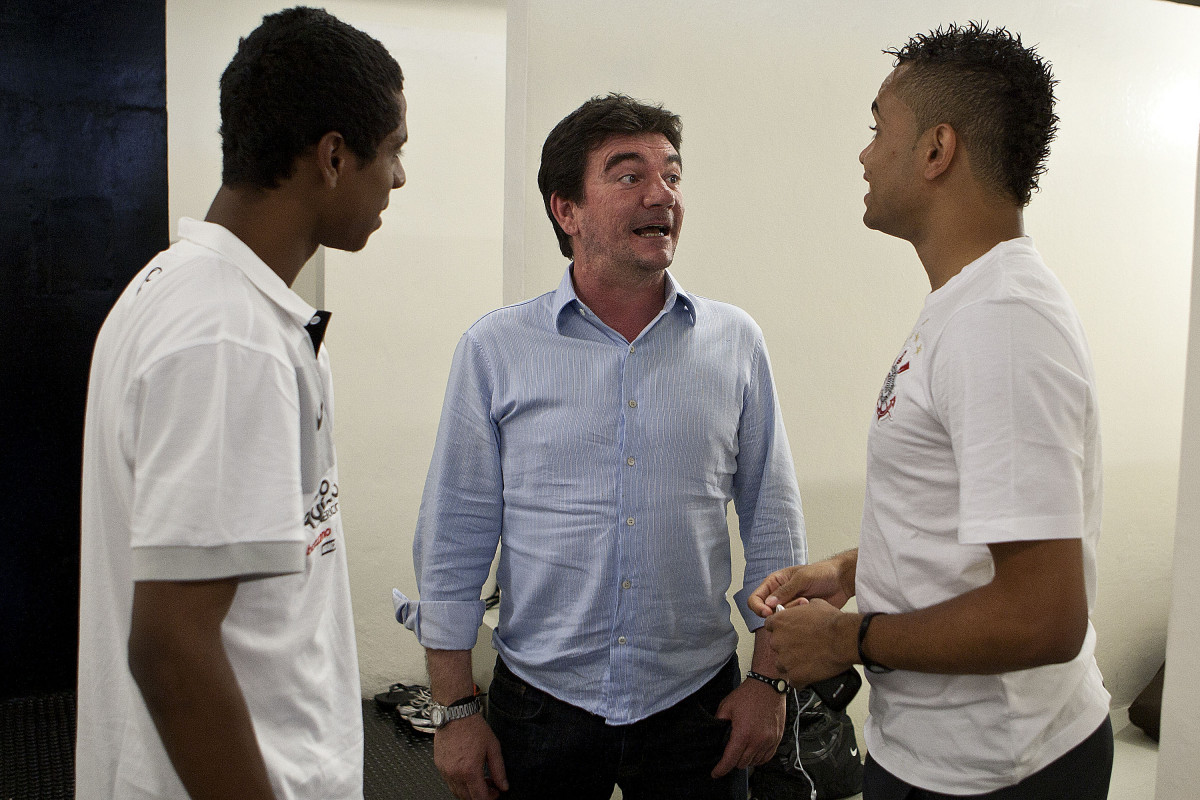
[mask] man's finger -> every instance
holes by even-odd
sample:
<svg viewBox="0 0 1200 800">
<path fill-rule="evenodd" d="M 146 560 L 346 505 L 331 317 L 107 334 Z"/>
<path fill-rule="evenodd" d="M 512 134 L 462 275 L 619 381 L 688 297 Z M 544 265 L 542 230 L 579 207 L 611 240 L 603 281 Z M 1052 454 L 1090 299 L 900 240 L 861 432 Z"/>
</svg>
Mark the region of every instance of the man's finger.
<svg viewBox="0 0 1200 800">
<path fill-rule="evenodd" d="M 509 788 L 504 764 L 501 751 L 497 741 L 494 747 L 490 748 L 487 755 L 487 766 L 491 780 L 500 791 L 508 791 Z"/>
</svg>

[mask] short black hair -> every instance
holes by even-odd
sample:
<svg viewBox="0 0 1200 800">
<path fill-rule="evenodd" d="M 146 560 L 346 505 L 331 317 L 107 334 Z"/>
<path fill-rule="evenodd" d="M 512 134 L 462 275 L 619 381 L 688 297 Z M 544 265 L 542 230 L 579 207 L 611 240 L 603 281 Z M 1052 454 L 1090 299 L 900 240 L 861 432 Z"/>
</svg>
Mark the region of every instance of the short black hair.
<svg viewBox="0 0 1200 800">
<path fill-rule="evenodd" d="M 291 174 L 296 158 L 332 130 L 341 134 L 352 152 L 365 162 L 374 159 L 379 143 L 400 125 L 400 110 L 397 94 L 403 89 L 403 75 L 398 64 L 379 41 L 320 9 L 297 7 L 263 17 L 262 25 L 240 40 L 237 52 L 219 80 L 224 184 L 274 188 Z"/>
<path fill-rule="evenodd" d="M 662 134 L 676 151 L 680 150 L 682 138 L 682 123 L 680 117 L 658 105 L 647 104 L 623 94 L 611 93 L 606 96 L 594 96 L 558 123 L 549 134 L 543 146 L 538 181 L 547 213 L 552 223 L 563 255 L 569 258 L 573 256 L 571 238 L 562 230 L 551 209 L 551 197 L 555 192 L 563 199 L 578 203 L 584 201 L 584 174 L 589 153 L 613 136 L 627 134 Z"/>
<path fill-rule="evenodd" d="M 1022 206 L 1028 204 L 1042 174 L 1059 119 L 1054 112 L 1054 85 L 1050 64 L 1041 58 L 1035 47 L 1023 45 L 1020 37 L 999 26 L 988 30 L 987 23 L 972 22 L 965 26 L 952 25 L 912 37 L 902 48 L 882 51 L 895 57 L 897 66 L 907 66 L 895 89 L 913 111 L 920 131 L 945 122 L 952 126 L 968 150 L 973 171 L 982 182 Z"/>
</svg>

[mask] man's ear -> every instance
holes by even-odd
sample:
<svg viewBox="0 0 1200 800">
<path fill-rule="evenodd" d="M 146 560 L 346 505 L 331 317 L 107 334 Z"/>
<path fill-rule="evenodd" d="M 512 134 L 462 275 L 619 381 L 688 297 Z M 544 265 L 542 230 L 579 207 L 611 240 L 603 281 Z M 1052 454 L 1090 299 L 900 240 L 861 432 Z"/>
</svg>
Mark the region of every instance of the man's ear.
<svg viewBox="0 0 1200 800">
<path fill-rule="evenodd" d="M 945 123 L 940 123 L 925 133 L 925 160 L 923 174 L 927 180 L 938 178 L 948 170 L 953 162 L 957 147 L 957 134 L 953 127 Z"/>
<path fill-rule="evenodd" d="M 348 166 L 348 147 L 342 135 L 335 131 L 330 131 L 321 137 L 316 146 L 315 151 L 317 167 L 323 182 L 329 188 L 335 188 L 341 174 Z"/>
<path fill-rule="evenodd" d="M 579 228 L 576 216 L 577 204 L 560 196 L 556 191 L 550 196 L 550 208 L 558 224 L 568 236 L 574 236 L 578 234 Z"/>
</svg>

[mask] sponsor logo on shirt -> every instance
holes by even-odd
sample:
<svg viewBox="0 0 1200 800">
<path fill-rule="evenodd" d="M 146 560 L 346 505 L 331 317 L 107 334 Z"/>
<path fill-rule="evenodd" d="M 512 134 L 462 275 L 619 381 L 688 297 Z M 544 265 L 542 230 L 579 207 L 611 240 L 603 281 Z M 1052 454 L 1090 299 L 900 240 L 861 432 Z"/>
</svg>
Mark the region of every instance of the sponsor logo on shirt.
<svg viewBox="0 0 1200 800">
<path fill-rule="evenodd" d="M 326 527 L 308 547 L 306 551 L 306 555 L 311 555 L 316 548 L 320 547 L 321 555 L 325 555 L 334 550 L 336 546 L 336 542 L 331 529 Z"/>
<path fill-rule="evenodd" d="M 144 287 L 155 278 L 162 274 L 162 267 L 155 267 L 147 273 L 142 282 L 139 286 L 135 293 L 136 297 Z"/>
<path fill-rule="evenodd" d="M 328 480 L 322 480 L 314 502 L 305 516 L 304 525 L 315 530 L 321 524 L 328 521 L 338 513 L 338 487 L 336 483 L 332 483 Z"/>
</svg>

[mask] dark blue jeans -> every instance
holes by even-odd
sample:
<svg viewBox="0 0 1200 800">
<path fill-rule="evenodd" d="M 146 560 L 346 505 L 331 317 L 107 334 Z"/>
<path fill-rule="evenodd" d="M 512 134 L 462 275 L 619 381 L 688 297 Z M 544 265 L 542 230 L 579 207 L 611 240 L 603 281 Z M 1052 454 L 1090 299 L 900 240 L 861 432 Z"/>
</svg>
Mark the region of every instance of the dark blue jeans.
<svg viewBox="0 0 1200 800">
<path fill-rule="evenodd" d="M 1042 769 L 1014 785 L 985 794 L 966 796 L 950 796 L 913 787 L 885 770 L 868 755 L 864 772 L 864 800 L 1107 800 L 1113 760 L 1113 733 L 1110 720 L 1106 719 L 1096 731 L 1073 749 Z"/>
<path fill-rule="evenodd" d="M 535 688 L 513 674 L 498 657 L 488 695 L 487 718 L 501 745 L 510 791 L 502 796 L 516 800 L 609 800 L 617 784 L 627 800 L 747 800 L 747 770 L 734 770 L 717 781 L 710 774 L 721 756 L 730 732 L 730 722 L 714 718 L 720 701 L 742 681 L 736 654 L 710 682 L 678 704 L 639 722 L 621 726 L 607 726 L 603 718 L 563 702 Z"/>
</svg>

